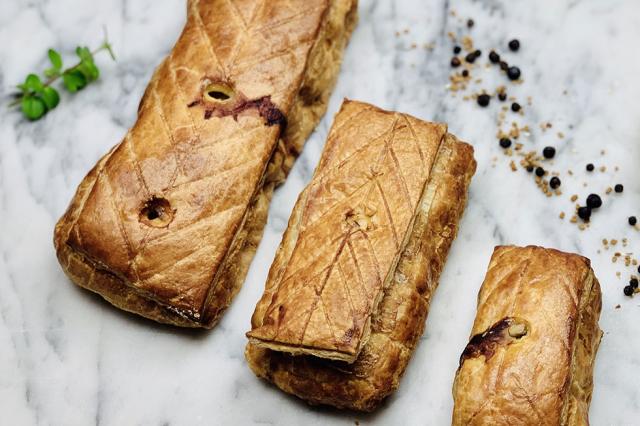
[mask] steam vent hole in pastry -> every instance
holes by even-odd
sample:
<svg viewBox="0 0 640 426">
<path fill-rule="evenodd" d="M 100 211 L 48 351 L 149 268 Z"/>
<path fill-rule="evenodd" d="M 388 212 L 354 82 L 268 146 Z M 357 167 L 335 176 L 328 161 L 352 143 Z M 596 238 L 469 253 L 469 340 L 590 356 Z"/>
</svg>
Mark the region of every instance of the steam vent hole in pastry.
<svg viewBox="0 0 640 426">
<path fill-rule="evenodd" d="M 232 98 L 234 93 L 232 89 L 225 85 L 217 83 L 211 83 L 206 86 L 204 90 L 203 98 L 208 102 L 215 103 L 223 103 L 227 101 Z"/>
<path fill-rule="evenodd" d="M 140 213 L 140 221 L 148 226 L 157 227 L 165 227 L 172 221 L 174 213 L 168 200 L 164 198 L 153 197 L 146 202 Z"/>
<path fill-rule="evenodd" d="M 518 318 L 506 317 L 493 325 L 485 331 L 472 337 L 462 354 L 461 363 L 468 359 L 483 356 L 487 359 L 491 358 L 499 346 L 506 346 L 526 336 L 530 331 L 530 326 L 525 320 Z"/>
</svg>

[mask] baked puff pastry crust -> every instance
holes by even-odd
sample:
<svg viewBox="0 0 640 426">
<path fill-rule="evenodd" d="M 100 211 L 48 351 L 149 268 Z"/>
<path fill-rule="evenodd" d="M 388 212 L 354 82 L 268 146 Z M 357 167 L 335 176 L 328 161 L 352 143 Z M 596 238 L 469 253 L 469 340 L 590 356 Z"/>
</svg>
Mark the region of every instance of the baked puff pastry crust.
<svg viewBox="0 0 640 426">
<path fill-rule="evenodd" d="M 432 294 L 435 289 L 466 202 L 468 185 L 476 167 L 471 146 L 458 141 L 443 124 L 425 122 L 404 114 L 386 111 L 364 103 L 345 101 L 335 119 L 319 164 L 310 183 L 298 199 L 269 274 L 264 293 L 254 312 L 246 356 L 253 371 L 285 391 L 312 403 L 368 411 L 373 409 L 396 388 L 422 332 Z"/>
<path fill-rule="evenodd" d="M 116 306 L 160 322 L 189 327 L 212 327 L 241 285 L 261 236 L 274 186 L 283 180 L 305 141 L 325 111 L 329 94 L 336 80 L 343 51 L 356 19 L 357 0 L 188 0 L 187 24 L 170 54 L 156 70 L 140 103 L 137 121 L 121 142 L 102 158 L 81 183 L 67 211 L 56 225 L 54 242 L 60 263 L 73 282 L 97 293 Z"/>
<path fill-rule="evenodd" d="M 588 411 L 592 393 L 594 361 L 602 334 L 598 324 L 601 307 L 601 290 L 588 259 L 578 255 L 533 246 L 525 247 L 502 246 L 495 249 L 485 279 L 478 296 L 478 310 L 469 343 L 463 351 L 453 389 L 454 400 L 453 425 L 588 425 Z"/>
</svg>

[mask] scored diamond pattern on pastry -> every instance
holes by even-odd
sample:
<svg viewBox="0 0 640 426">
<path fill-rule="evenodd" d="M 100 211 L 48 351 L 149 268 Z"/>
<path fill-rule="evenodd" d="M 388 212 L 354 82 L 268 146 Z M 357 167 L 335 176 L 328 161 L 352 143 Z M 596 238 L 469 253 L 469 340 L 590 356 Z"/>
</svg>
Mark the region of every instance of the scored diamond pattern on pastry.
<svg viewBox="0 0 640 426">
<path fill-rule="evenodd" d="M 266 165 L 278 140 L 279 126 L 267 126 L 256 111 L 248 111 L 232 116 L 206 118 L 201 105 L 186 107 L 202 93 L 204 78 L 228 82 L 236 93 L 249 100 L 270 96 L 270 101 L 282 111 L 288 111 L 299 87 L 309 51 L 314 41 L 328 3 L 324 0 L 281 2 L 237 0 L 193 0 L 188 2 L 188 22 L 173 51 L 157 69 L 140 105 L 138 120 L 98 172 L 98 177 L 71 232 L 68 244 L 121 278 L 139 293 L 198 317 L 213 283 L 217 272 L 261 182 Z M 153 196 L 168 200 L 173 212 L 172 222 L 166 227 L 147 227 L 140 219 L 140 211 Z"/>
<path fill-rule="evenodd" d="M 380 298 L 387 275 L 392 272 L 411 232 L 413 222 L 441 142 L 446 132 L 445 125 L 421 122 L 403 114 L 385 112 L 364 104 L 346 102 L 337 116 L 313 180 L 300 197 L 303 207 L 296 244 L 287 263 L 261 326 L 248 333 L 251 338 L 261 341 L 271 347 L 294 352 L 307 352 L 330 358 L 353 360 L 365 342 L 371 314 Z M 360 123 L 368 114 L 367 127 L 363 128 Z"/>
</svg>

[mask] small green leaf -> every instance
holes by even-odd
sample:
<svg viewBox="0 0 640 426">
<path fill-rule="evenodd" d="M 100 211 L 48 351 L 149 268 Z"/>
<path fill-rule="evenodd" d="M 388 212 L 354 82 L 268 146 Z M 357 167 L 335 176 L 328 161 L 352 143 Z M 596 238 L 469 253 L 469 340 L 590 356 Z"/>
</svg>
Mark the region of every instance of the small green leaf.
<svg viewBox="0 0 640 426">
<path fill-rule="evenodd" d="M 58 77 L 59 75 L 59 70 L 58 70 L 54 68 L 47 68 L 49 69 L 45 69 L 44 74 L 46 77 L 51 78 Z"/>
<path fill-rule="evenodd" d="M 72 69 L 73 70 L 68 70 L 63 73 L 63 82 L 68 91 L 72 92 L 76 92 L 80 90 L 86 86 L 87 82 L 85 77 L 83 73 L 78 70 Z"/>
<path fill-rule="evenodd" d="M 43 100 L 36 96 L 27 96 L 22 99 L 21 104 L 22 111 L 25 116 L 30 120 L 36 120 L 40 118 L 45 114 L 46 110 L 46 106 Z"/>
<path fill-rule="evenodd" d="M 58 104 L 60 99 L 58 92 L 54 88 L 50 87 L 44 87 L 42 94 L 42 98 L 48 110 L 55 108 Z"/>
<path fill-rule="evenodd" d="M 77 67 L 77 68 L 85 77 L 88 83 L 95 80 L 99 77 L 99 70 L 93 62 L 86 61 L 82 61 Z"/>
<path fill-rule="evenodd" d="M 53 49 L 49 49 L 48 52 L 48 56 L 52 65 L 54 70 L 59 70 L 62 68 L 63 62 L 62 64 L 62 59 L 59 53 Z"/>
<path fill-rule="evenodd" d="M 93 56 L 90 51 L 89 48 L 85 47 L 78 46 L 76 49 L 76 53 L 79 58 L 83 61 L 89 61 L 93 62 Z"/>
<path fill-rule="evenodd" d="M 38 93 L 42 91 L 43 87 L 43 85 L 40 79 L 37 75 L 33 74 L 29 74 L 27 77 L 23 86 L 27 89 Z"/>
</svg>

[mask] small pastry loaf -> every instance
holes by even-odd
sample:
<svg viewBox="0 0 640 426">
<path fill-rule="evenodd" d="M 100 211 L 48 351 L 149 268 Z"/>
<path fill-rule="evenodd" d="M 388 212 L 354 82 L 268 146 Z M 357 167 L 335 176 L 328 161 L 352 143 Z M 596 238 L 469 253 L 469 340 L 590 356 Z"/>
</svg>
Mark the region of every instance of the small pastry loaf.
<svg viewBox="0 0 640 426">
<path fill-rule="evenodd" d="M 120 143 L 101 159 L 80 184 L 70 206 L 55 228 L 54 244 L 62 267 L 73 282 L 97 293 L 120 308 L 160 322 L 189 327 L 212 327 L 241 285 L 262 234 L 273 189 L 285 177 L 304 142 L 326 110 L 328 99 L 338 74 L 343 50 L 356 21 L 357 0 L 188 0 L 187 24 L 170 54 L 156 70 L 141 101 L 136 122 Z"/>
<path fill-rule="evenodd" d="M 371 410 L 396 388 L 422 332 L 429 305 L 466 203 L 468 185 L 476 167 L 472 148 L 449 134 L 444 124 L 425 122 L 404 114 L 385 111 L 364 103 L 345 101 L 335 119 L 320 161 L 311 182 L 299 197 L 270 271 L 265 291 L 255 310 L 246 353 L 249 365 L 257 375 L 273 382 L 276 386 L 309 402 L 359 410 Z"/>
<path fill-rule="evenodd" d="M 592 393 L 594 361 L 602 334 L 598 322 L 601 306 L 601 290 L 588 259 L 581 256 L 533 246 L 525 247 L 502 246 L 495 248 L 485 280 L 478 295 L 478 309 L 470 340 L 462 354 L 453 389 L 454 400 L 453 425 L 588 425 L 588 411 Z"/>
</svg>

